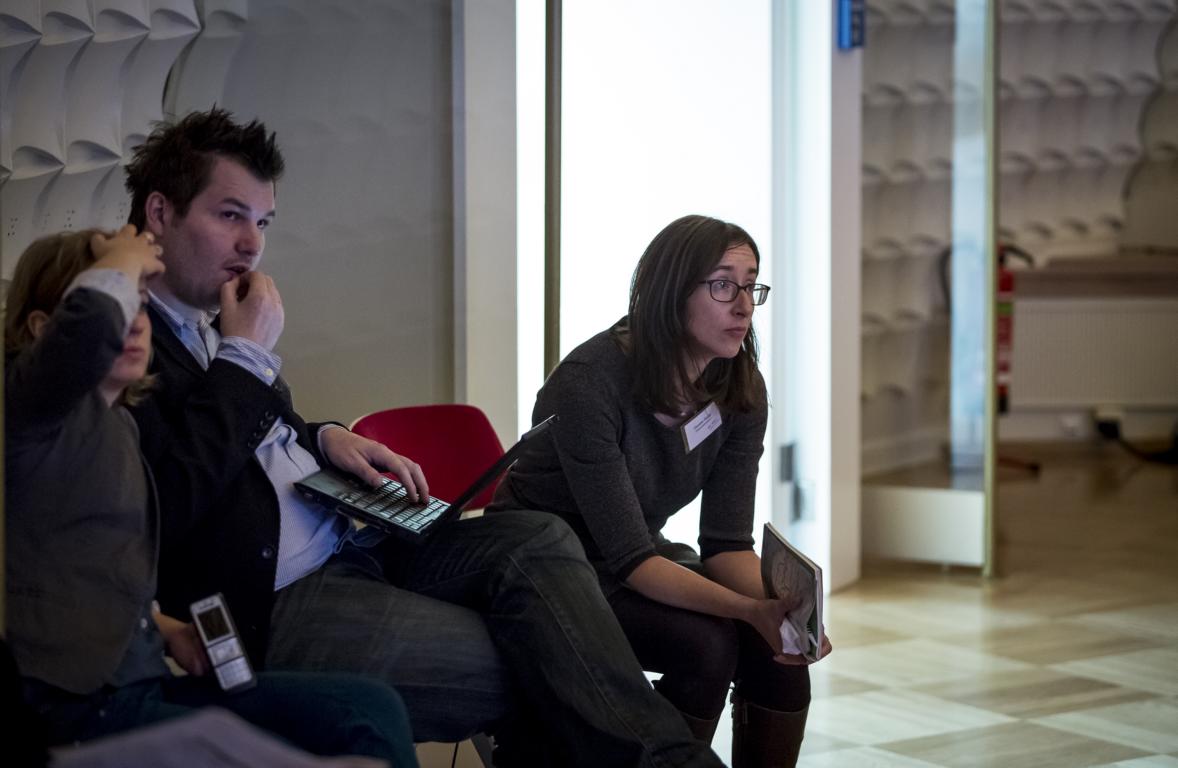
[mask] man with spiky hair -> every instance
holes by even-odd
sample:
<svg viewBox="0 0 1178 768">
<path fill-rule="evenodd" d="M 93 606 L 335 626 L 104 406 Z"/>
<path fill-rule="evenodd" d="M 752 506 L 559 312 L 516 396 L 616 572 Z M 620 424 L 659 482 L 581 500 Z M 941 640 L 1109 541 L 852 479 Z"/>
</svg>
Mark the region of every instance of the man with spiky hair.
<svg viewBox="0 0 1178 768">
<path fill-rule="evenodd" d="M 126 172 L 134 208 L 132 217 L 162 245 L 166 273 L 150 285 L 158 391 L 135 410 L 145 453 L 155 470 L 163 513 L 160 601 L 175 610 L 214 591 L 224 592 L 254 663 L 272 668 L 351 671 L 375 675 L 395 686 L 406 701 L 417 741 L 458 740 L 530 713 L 526 739 L 546 752 L 545 763 L 565 765 L 721 765 L 707 746 L 695 741 L 676 711 L 652 690 L 605 601 L 579 543 L 565 524 L 549 515 L 525 511 L 450 523 L 419 547 L 352 527 L 348 520 L 300 497 L 291 485 L 323 466 L 333 465 L 375 484 L 384 470 L 395 473 L 414 498 L 428 494 L 427 480 L 414 462 L 336 424 L 306 424 L 295 411 L 273 349 L 284 327 L 283 304 L 273 280 L 257 269 L 275 210 L 275 183 L 284 167 L 274 136 L 260 122 L 238 123 L 225 110 L 213 109 L 158 128 L 137 151 Z"/>
</svg>

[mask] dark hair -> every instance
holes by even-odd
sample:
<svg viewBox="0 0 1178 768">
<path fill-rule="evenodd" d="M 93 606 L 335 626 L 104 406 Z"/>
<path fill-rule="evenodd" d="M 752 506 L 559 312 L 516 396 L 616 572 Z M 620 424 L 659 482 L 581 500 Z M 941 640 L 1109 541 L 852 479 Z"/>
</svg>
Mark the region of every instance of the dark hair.
<svg viewBox="0 0 1178 768">
<path fill-rule="evenodd" d="M 60 302 L 66 290 L 77 275 L 93 266 L 96 258 L 90 246 L 91 237 L 102 230 L 89 229 L 78 231 L 68 231 L 41 237 L 28 246 L 17 262 L 7 295 L 4 316 L 4 344 L 6 357 L 16 355 L 34 343 L 35 339 L 28 325 L 29 316 L 37 310 L 50 315 Z M 154 376 L 147 376 L 126 388 L 122 397 L 122 401 L 133 406 L 144 397 L 153 383 Z M 114 233 L 105 232 L 108 237 Z"/>
<path fill-rule="evenodd" d="M 185 216 L 193 200 L 207 185 L 215 159 L 221 157 L 237 161 L 261 181 L 277 181 L 284 171 L 284 160 L 272 132 L 268 133 L 264 124 L 256 120 L 244 125 L 236 124 L 230 111 L 214 107 L 206 112 L 193 112 L 174 124 L 159 123 L 142 144 L 135 146 L 131 162 L 126 166 L 126 189 L 133 195 L 129 222 L 142 230 L 146 222 L 145 204 L 149 194 L 158 191 L 166 197 L 180 217 Z"/>
<path fill-rule="evenodd" d="M 764 402 L 764 392 L 757 369 L 757 343 L 751 326 L 738 353 L 733 359 L 715 358 L 699 376 L 688 370 L 687 302 L 690 295 L 715 268 L 727 250 L 743 245 L 750 247 L 759 265 L 761 256 L 753 239 L 740 226 L 709 217 L 690 214 L 670 223 L 651 242 L 640 259 L 632 279 L 629 310 L 625 324 L 614 331 L 626 351 L 634 374 L 634 394 L 639 403 L 657 412 L 676 413 L 684 405 L 683 398 L 696 403 L 712 400 L 727 410 L 747 411 Z"/>
</svg>

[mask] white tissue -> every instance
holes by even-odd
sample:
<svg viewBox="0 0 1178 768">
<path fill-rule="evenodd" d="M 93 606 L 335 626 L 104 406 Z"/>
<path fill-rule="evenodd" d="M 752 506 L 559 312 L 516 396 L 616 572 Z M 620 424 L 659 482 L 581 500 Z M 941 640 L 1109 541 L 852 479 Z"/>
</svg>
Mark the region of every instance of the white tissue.
<svg viewBox="0 0 1178 768">
<path fill-rule="evenodd" d="M 793 625 L 788 617 L 781 624 L 780 631 L 782 642 L 782 649 L 784 654 L 795 654 L 799 655 L 807 652 L 811 646 L 807 633 L 803 634 Z"/>
</svg>

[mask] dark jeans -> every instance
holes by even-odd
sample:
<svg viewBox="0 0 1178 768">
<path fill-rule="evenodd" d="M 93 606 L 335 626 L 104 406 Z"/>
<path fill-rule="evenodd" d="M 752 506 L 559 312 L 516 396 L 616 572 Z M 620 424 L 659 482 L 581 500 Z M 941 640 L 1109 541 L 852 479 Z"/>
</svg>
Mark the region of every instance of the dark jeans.
<svg viewBox="0 0 1178 768">
<path fill-rule="evenodd" d="M 394 686 L 406 702 L 415 741 L 459 741 L 479 732 L 490 731 L 512 708 L 509 679 L 483 619 L 475 610 L 414 593 L 390 584 L 374 552 L 350 544 L 318 570 L 279 591 L 272 614 L 272 630 L 266 661 L 268 669 L 349 672 L 380 679 Z"/>
<path fill-rule="evenodd" d="M 186 715 L 206 706 L 218 706 L 304 750 L 321 755 L 365 755 L 379 757 L 396 766 L 417 766 L 407 714 L 397 693 L 385 685 L 346 675 L 274 673 L 259 673 L 257 686 L 247 691 L 225 695 L 211 678 L 180 677 L 150 680 L 81 697 L 32 680 L 26 682 L 26 698 L 48 723 L 51 744 L 65 744 L 89 740 Z"/>
<path fill-rule="evenodd" d="M 536 727 L 526 730 L 530 738 L 544 739 L 564 766 L 721 766 L 717 756 L 694 739 L 677 712 L 650 687 L 599 587 L 576 536 L 560 519 L 539 512 L 511 511 L 456 522 L 435 533 L 424 545 L 416 546 L 389 539 L 368 551 L 351 545 L 319 571 L 282 590 L 275 608 L 269 663 L 286 667 L 361 670 L 381 675 L 405 696 L 418 739 L 462 737 L 454 722 L 472 727 L 471 709 L 484 718 L 503 717 L 515 691 L 520 710 L 540 719 Z M 486 670 L 482 678 L 471 670 Z"/>
</svg>

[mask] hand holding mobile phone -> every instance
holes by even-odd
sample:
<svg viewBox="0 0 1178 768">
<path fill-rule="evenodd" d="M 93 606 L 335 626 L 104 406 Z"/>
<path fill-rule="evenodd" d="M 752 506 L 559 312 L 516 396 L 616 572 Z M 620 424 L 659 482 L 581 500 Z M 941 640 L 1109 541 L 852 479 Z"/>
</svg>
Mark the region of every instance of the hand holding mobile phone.
<svg viewBox="0 0 1178 768">
<path fill-rule="evenodd" d="M 220 687 L 227 692 L 234 692 L 254 687 L 256 679 L 222 594 L 218 593 L 191 604 L 190 611 Z"/>
</svg>

